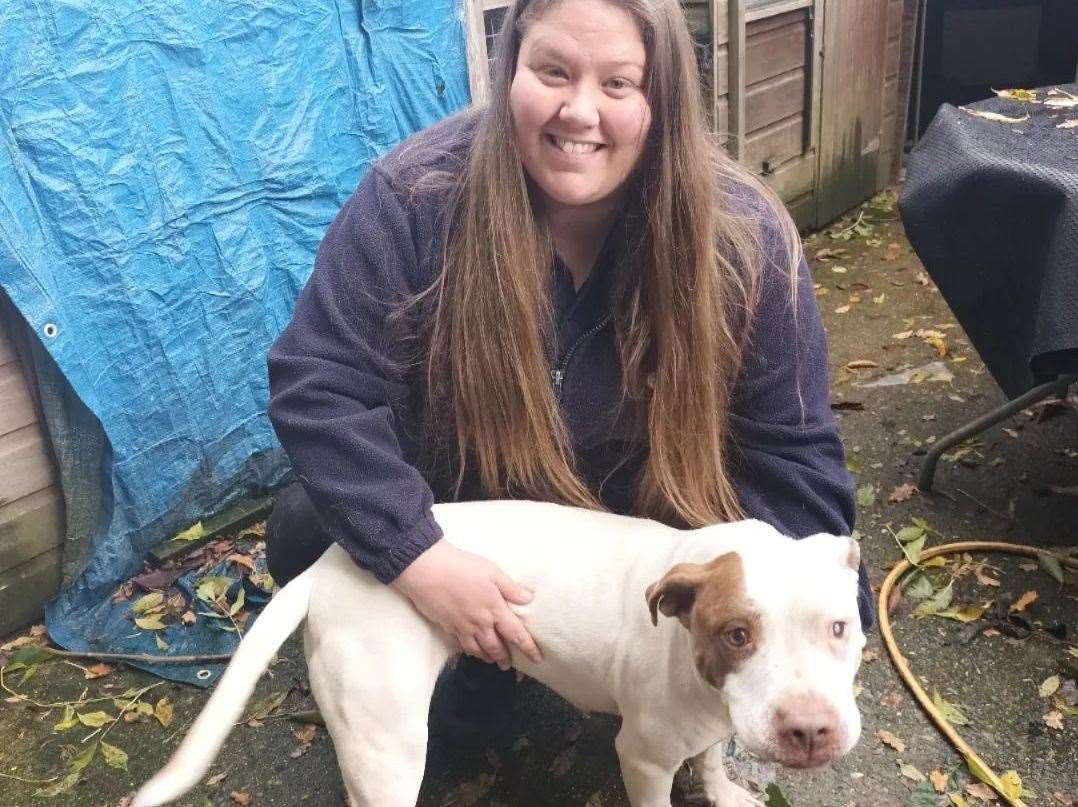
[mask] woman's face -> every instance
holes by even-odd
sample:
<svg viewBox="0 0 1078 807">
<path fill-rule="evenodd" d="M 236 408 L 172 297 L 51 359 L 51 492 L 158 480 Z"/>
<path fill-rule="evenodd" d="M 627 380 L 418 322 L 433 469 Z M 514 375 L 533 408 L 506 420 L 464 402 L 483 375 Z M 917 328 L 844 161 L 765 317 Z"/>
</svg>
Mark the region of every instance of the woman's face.
<svg viewBox="0 0 1078 807">
<path fill-rule="evenodd" d="M 623 186 L 641 156 L 651 122 L 651 111 L 644 94 L 646 51 L 636 20 L 626 11 L 601 0 L 576 0 L 557 4 L 530 25 L 522 41 L 510 94 L 510 107 L 516 140 L 525 170 L 549 205 L 582 206 L 610 199 Z"/>
</svg>

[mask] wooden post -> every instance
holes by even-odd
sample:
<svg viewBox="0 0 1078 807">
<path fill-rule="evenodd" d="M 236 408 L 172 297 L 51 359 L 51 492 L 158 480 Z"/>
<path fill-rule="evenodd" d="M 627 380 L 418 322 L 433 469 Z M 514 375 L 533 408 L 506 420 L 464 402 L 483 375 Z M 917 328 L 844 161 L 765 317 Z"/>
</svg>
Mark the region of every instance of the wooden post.
<svg viewBox="0 0 1078 807">
<path fill-rule="evenodd" d="M 745 102 L 746 90 L 745 73 L 746 33 L 745 0 L 727 0 L 728 66 L 728 129 L 732 139 L 728 149 L 733 158 L 742 161 L 744 153 L 745 125 Z"/>
</svg>

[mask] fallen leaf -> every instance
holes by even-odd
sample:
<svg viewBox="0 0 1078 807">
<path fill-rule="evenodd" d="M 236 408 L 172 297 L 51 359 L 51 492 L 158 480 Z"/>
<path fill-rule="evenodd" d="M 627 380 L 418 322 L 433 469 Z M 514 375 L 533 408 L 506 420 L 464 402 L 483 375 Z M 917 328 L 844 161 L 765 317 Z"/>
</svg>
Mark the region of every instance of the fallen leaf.
<svg viewBox="0 0 1078 807">
<path fill-rule="evenodd" d="M 1006 116 L 1001 114 L 987 111 L 976 110 L 963 106 L 958 106 L 959 109 L 973 116 L 995 122 L 1006 123 L 1021 123 L 1029 120 L 1030 116 L 1027 114 L 1019 118 Z"/>
<path fill-rule="evenodd" d="M 1035 92 L 1027 89 L 1009 89 L 1005 90 L 993 90 L 998 97 L 1010 100 L 1036 103 L 1037 101 Z"/>
<path fill-rule="evenodd" d="M 966 785 L 965 790 L 971 797 L 984 801 L 998 801 L 998 795 L 992 788 L 985 784 L 979 782 Z"/>
<path fill-rule="evenodd" d="M 1057 710 L 1053 710 L 1042 716 L 1042 720 L 1048 727 L 1059 730 L 1063 730 L 1063 716 L 1061 712 Z"/>
<path fill-rule="evenodd" d="M 952 619 L 964 623 L 972 622 L 982 618 L 988 606 L 967 605 L 957 609 L 949 609 L 945 611 L 940 611 L 936 615 L 940 617 Z"/>
<path fill-rule="evenodd" d="M 1016 770 L 1009 770 L 999 775 L 1000 780 L 1003 785 L 1003 794 L 1008 797 L 1013 799 L 1017 799 L 1021 797 L 1023 793 L 1023 788 L 1021 779 Z"/>
<path fill-rule="evenodd" d="M 860 507 L 865 508 L 870 507 L 875 501 L 876 490 L 873 485 L 869 484 L 857 488 L 857 496 L 857 502 Z"/>
<path fill-rule="evenodd" d="M 166 626 L 161 620 L 160 615 L 153 615 L 146 617 L 139 617 L 134 620 L 135 624 L 141 629 L 146 630 L 163 630 Z"/>
<path fill-rule="evenodd" d="M 194 624 L 196 620 L 196 616 L 194 612 L 189 610 L 182 614 L 181 618 L 181 622 L 185 625 L 189 625 Z"/>
<path fill-rule="evenodd" d="M 948 794 L 950 800 L 953 807 L 968 807 L 968 804 L 959 792 L 957 792 Z"/>
<path fill-rule="evenodd" d="M 205 785 L 212 787 L 217 785 L 227 777 L 228 773 L 226 770 L 217 774 L 212 775 L 205 781 Z"/>
<path fill-rule="evenodd" d="M 925 781 L 925 776 L 914 766 L 907 763 L 904 763 L 899 765 L 901 775 L 915 782 L 919 783 Z"/>
<path fill-rule="evenodd" d="M 143 615 L 162 604 L 164 600 L 164 595 L 162 591 L 154 591 L 134 601 L 129 612 L 136 615 Z"/>
<path fill-rule="evenodd" d="M 254 561 L 250 556 L 239 553 L 234 553 L 229 555 L 225 560 L 244 567 L 253 572 L 254 570 Z"/>
<path fill-rule="evenodd" d="M 1060 584 L 1064 584 L 1064 576 L 1062 566 L 1059 560 L 1049 555 L 1039 554 L 1037 557 L 1039 565 Z"/>
<path fill-rule="evenodd" d="M 230 793 L 230 800 L 241 807 L 247 807 L 253 803 L 253 798 L 249 793 L 240 791 L 234 791 Z"/>
<path fill-rule="evenodd" d="M 107 713 L 102 711 L 83 714 L 78 714 L 79 721 L 84 725 L 91 728 L 99 728 L 113 721 L 113 717 Z"/>
<path fill-rule="evenodd" d="M 878 652 L 874 649 L 866 649 L 862 651 L 862 663 L 870 663 L 877 660 L 879 656 Z"/>
<path fill-rule="evenodd" d="M 1064 807 L 1074 807 L 1075 803 L 1074 796 L 1058 791 L 1052 793 L 1052 795 L 1054 800 L 1060 805 Z"/>
<path fill-rule="evenodd" d="M 174 536 L 173 540 L 182 541 L 191 541 L 199 539 L 203 536 L 205 531 L 202 522 L 200 521 L 187 529 Z"/>
<path fill-rule="evenodd" d="M 876 362 L 864 359 L 860 359 L 849 362 L 845 365 L 848 369 L 862 369 L 875 368 L 879 366 Z"/>
<path fill-rule="evenodd" d="M 1043 681 L 1038 689 L 1038 693 L 1041 698 L 1047 698 L 1054 694 L 1060 687 L 1061 681 L 1059 675 L 1053 675 Z"/>
<path fill-rule="evenodd" d="M 939 769 L 933 769 L 929 775 L 929 779 L 936 792 L 942 794 L 946 792 L 948 788 L 949 777 L 941 772 Z"/>
<path fill-rule="evenodd" d="M 848 250 L 844 248 L 826 247 L 815 253 L 815 259 L 823 261 L 829 260 L 840 257 L 846 254 Z"/>
<path fill-rule="evenodd" d="M 162 697 L 156 704 L 153 709 L 153 715 L 163 727 L 167 728 L 171 723 L 173 719 L 173 706 L 167 697 Z"/>
<path fill-rule="evenodd" d="M 91 680 L 107 676 L 113 672 L 115 668 L 103 663 L 97 663 L 84 669 L 84 679 Z"/>
<path fill-rule="evenodd" d="M 941 611 L 947 610 L 951 602 L 953 595 L 953 580 L 930 597 L 921 602 L 913 612 L 914 617 L 924 617 L 936 615 Z"/>
<path fill-rule="evenodd" d="M 61 732 L 66 731 L 80 724 L 79 720 L 72 705 L 66 705 L 64 711 L 64 715 L 60 722 L 54 725 L 54 732 Z"/>
<path fill-rule="evenodd" d="M 892 503 L 898 503 L 907 501 L 912 497 L 915 492 L 918 492 L 918 487 L 913 482 L 906 482 L 893 490 L 889 497 L 888 501 Z"/>
<path fill-rule="evenodd" d="M 283 703 L 287 696 L 287 691 L 275 692 L 255 703 L 247 717 L 241 722 L 260 721 L 264 720 Z"/>
<path fill-rule="evenodd" d="M 890 732 L 882 729 L 877 731 L 875 736 L 879 741 L 895 750 L 899 753 L 905 752 L 906 744 L 902 739 Z"/>
<path fill-rule="evenodd" d="M 844 314 L 849 312 L 852 306 L 849 305 L 843 305 L 835 309 L 835 314 Z"/>
<path fill-rule="evenodd" d="M 969 721 L 962 711 L 955 705 L 945 700 L 935 689 L 933 692 L 932 702 L 945 718 L 951 723 L 957 725 L 967 725 Z"/>
<path fill-rule="evenodd" d="M 1014 603 L 1010 607 L 1010 612 L 1015 613 L 1020 613 L 1023 611 L 1038 598 L 1038 592 L 1030 590 L 1025 593 Z"/>
<path fill-rule="evenodd" d="M 904 340 L 908 339 L 912 337 L 914 333 L 911 329 L 893 334 L 892 337 L 897 340 Z"/>
<path fill-rule="evenodd" d="M 119 748 L 100 740 L 100 747 L 105 762 L 111 767 L 126 771 L 128 762 L 128 756 L 126 752 Z"/>
</svg>

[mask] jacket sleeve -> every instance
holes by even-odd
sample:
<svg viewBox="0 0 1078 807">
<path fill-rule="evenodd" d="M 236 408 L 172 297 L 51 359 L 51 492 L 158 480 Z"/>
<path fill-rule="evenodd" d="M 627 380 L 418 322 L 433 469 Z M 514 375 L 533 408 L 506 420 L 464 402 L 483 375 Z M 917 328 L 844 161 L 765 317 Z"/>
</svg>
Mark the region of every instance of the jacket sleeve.
<svg viewBox="0 0 1078 807">
<path fill-rule="evenodd" d="M 774 261 L 767 266 L 761 280 L 762 287 L 731 408 L 732 464 L 734 482 L 747 515 L 768 522 L 787 535 L 800 538 L 819 532 L 850 535 L 855 522 L 855 502 L 852 480 L 845 467 L 844 452 L 829 401 L 828 356 L 825 335 L 808 267 L 803 258 L 798 269 L 796 308 L 787 276 Z M 865 629 L 874 623 L 871 592 L 862 567 L 859 604 Z"/>
<path fill-rule="evenodd" d="M 297 300 L 291 322 L 270 349 L 268 361 L 270 388 L 269 417 L 298 477 L 318 512 L 322 528 L 362 566 L 387 583 L 442 536 L 432 515 L 433 493 L 421 473 L 404 459 L 396 418 L 409 401 L 401 342 L 390 335 L 387 318 L 393 304 L 412 291 L 418 274 L 414 220 L 387 178 L 375 166 L 328 229 L 317 253 L 314 271 Z"/>
</svg>

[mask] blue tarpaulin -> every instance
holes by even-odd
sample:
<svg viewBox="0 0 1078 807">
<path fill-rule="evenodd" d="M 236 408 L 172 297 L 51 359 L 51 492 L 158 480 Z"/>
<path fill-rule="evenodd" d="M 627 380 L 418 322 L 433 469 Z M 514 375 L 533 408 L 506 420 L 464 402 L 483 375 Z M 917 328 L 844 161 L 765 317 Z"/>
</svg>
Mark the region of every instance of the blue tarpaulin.
<svg viewBox="0 0 1078 807">
<path fill-rule="evenodd" d="M 90 541 L 89 563 L 46 611 L 53 639 L 69 647 L 157 652 L 151 633 L 134 631 L 109 599 L 117 583 L 139 570 L 147 548 L 200 519 L 246 485 L 265 489 L 280 479 L 287 467 L 267 418 L 266 349 L 289 320 L 294 299 L 309 274 L 320 237 L 372 161 L 398 141 L 469 102 L 464 38 L 457 0 L 5 0 L 0 15 L 0 283 L 87 409 L 99 420 L 112 454 L 104 476 L 113 506 Z M 214 651 L 235 640 L 211 630 L 191 631 L 177 651 Z"/>
</svg>

